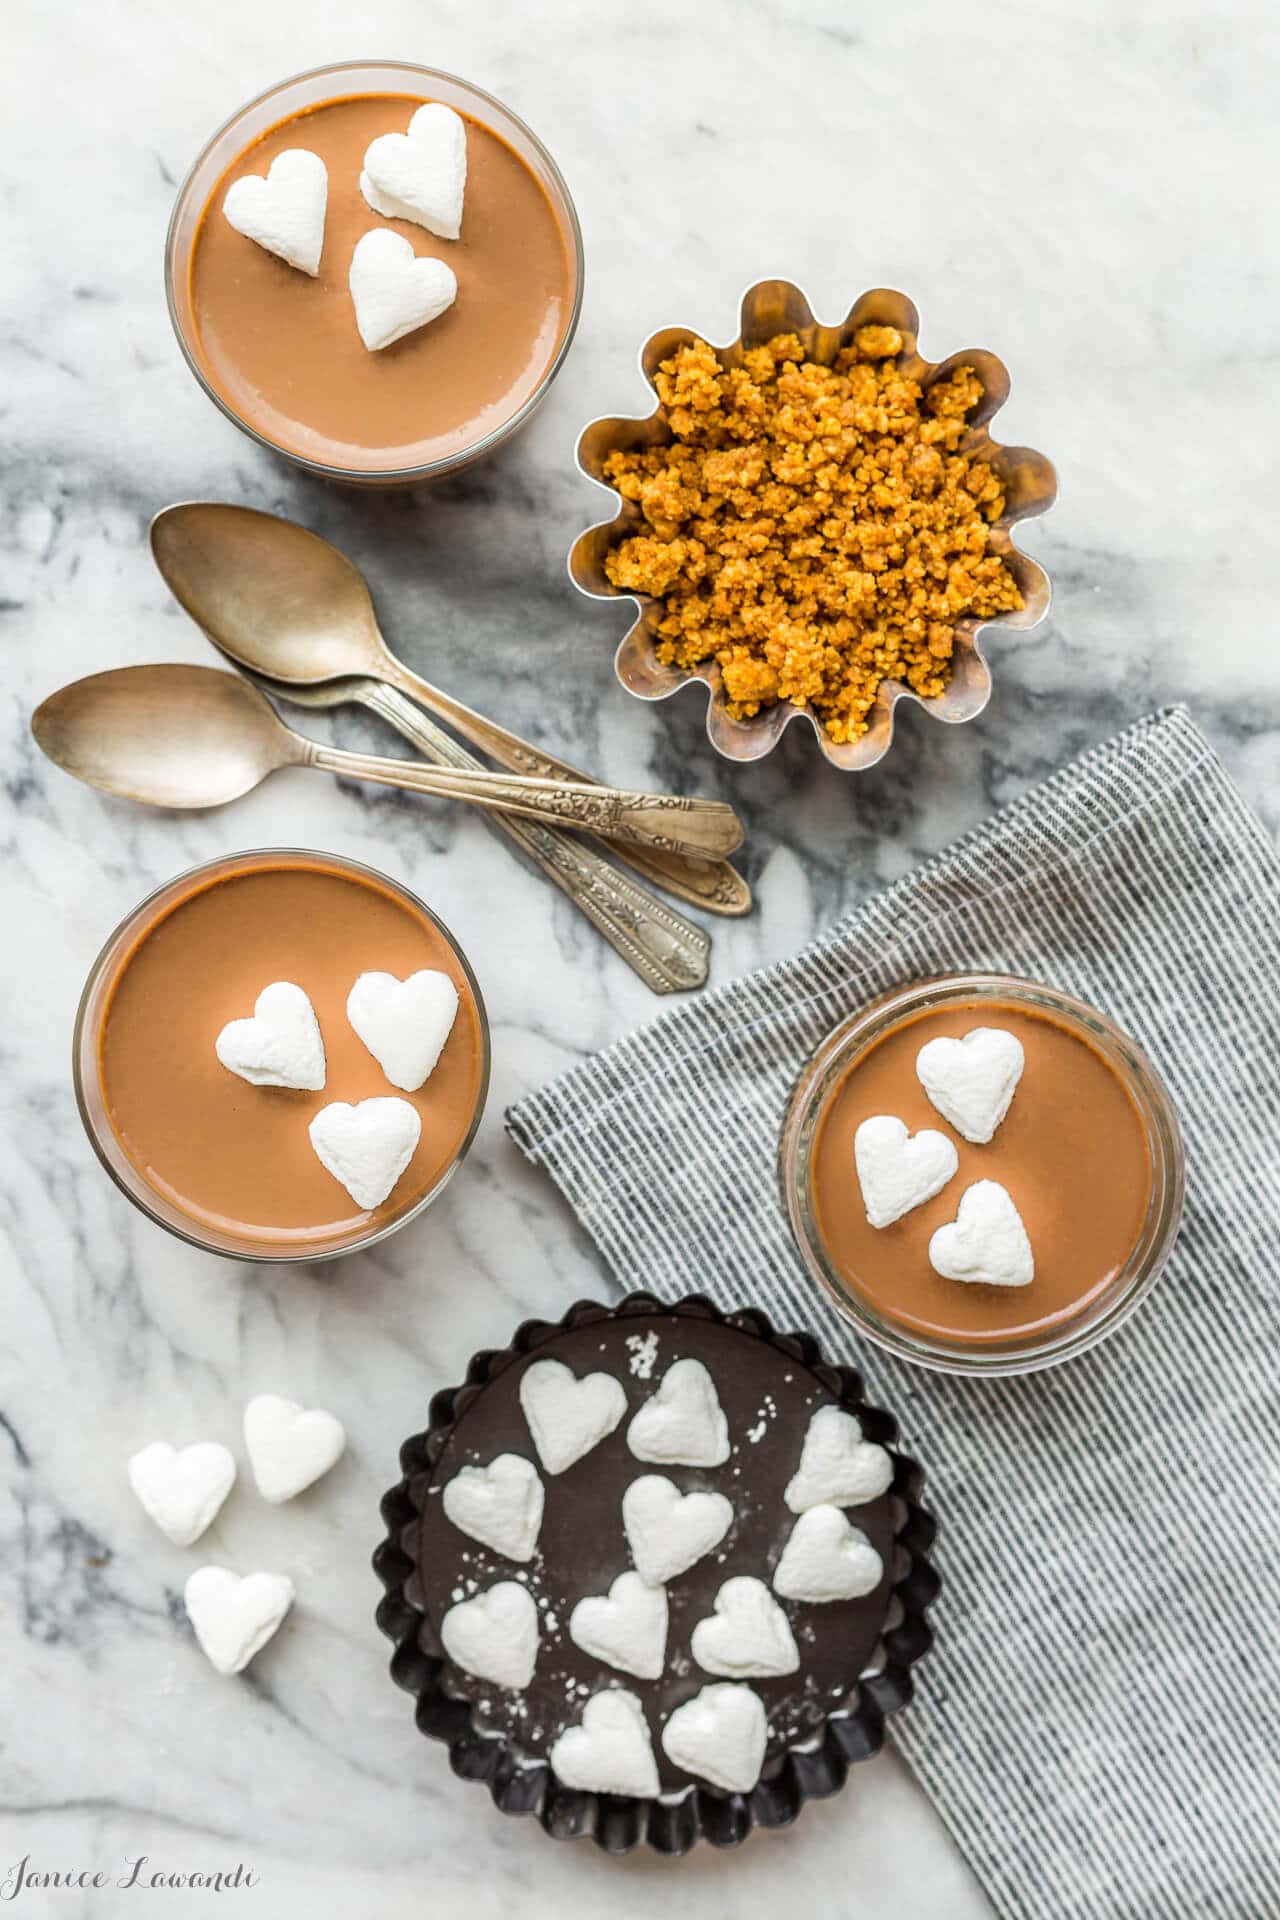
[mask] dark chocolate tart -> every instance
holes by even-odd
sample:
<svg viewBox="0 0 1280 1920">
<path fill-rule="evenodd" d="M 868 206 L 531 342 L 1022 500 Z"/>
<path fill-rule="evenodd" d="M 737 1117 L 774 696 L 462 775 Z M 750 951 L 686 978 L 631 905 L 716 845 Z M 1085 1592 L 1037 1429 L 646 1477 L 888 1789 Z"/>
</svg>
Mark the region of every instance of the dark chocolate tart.
<svg viewBox="0 0 1280 1920">
<path fill-rule="evenodd" d="M 758 1309 L 725 1313 L 697 1294 L 670 1304 L 637 1291 L 614 1306 L 578 1301 L 557 1323 L 526 1321 L 506 1349 L 475 1354 L 462 1384 L 433 1396 L 427 1429 L 406 1439 L 399 1454 L 403 1477 L 380 1503 L 386 1532 L 372 1563 L 385 1589 L 377 1624 L 394 1644 L 391 1676 L 415 1698 L 418 1730 L 447 1744 L 455 1773 L 485 1783 L 502 1812 L 532 1814 L 553 1838 L 589 1837 L 611 1854 L 645 1843 L 661 1853 L 682 1854 L 702 1836 L 717 1846 L 736 1846 L 754 1828 L 790 1824 L 807 1800 L 839 1792 L 851 1765 L 881 1748 L 886 1720 L 913 1696 L 912 1667 L 932 1645 L 927 1613 L 942 1584 L 929 1559 L 936 1524 L 921 1503 L 924 1471 L 893 1446 L 897 1425 L 888 1413 L 865 1403 L 859 1373 L 828 1361 L 811 1334 L 779 1332 Z M 735 1522 L 723 1546 L 669 1586 L 669 1657 L 661 1680 L 629 1686 L 641 1695 L 660 1769 L 656 1798 L 623 1797 L 566 1787 L 546 1760 L 553 1738 L 580 1717 L 584 1697 L 621 1676 L 572 1644 L 564 1628 L 574 1597 L 603 1590 L 628 1565 L 618 1517 L 621 1490 L 644 1466 L 625 1450 L 626 1422 L 566 1472 L 549 1480 L 537 1575 L 518 1573 L 537 1595 L 543 1636 L 535 1678 L 517 1696 L 477 1679 L 447 1660 L 438 1633 L 443 1611 L 466 1592 L 512 1574 L 511 1563 L 452 1527 L 439 1496 L 444 1482 L 468 1460 L 509 1450 L 536 1460 L 519 1406 L 518 1380 L 533 1356 L 562 1359 L 578 1372 L 609 1365 L 627 1393 L 627 1420 L 651 1394 L 672 1358 L 701 1358 L 711 1367 L 735 1445 L 719 1476 L 664 1467 L 684 1490 L 716 1483 L 735 1501 Z M 831 1403 L 857 1416 L 865 1438 L 890 1452 L 894 1472 L 888 1490 L 852 1515 L 880 1555 L 885 1572 L 877 1589 L 859 1599 L 792 1608 L 792 1626 L 804 1651 L 800 1676 L 752 1681 L 766 1708 L 769 1736 L 759 1782 L 747 1793 L 724 1792 L 673 1765 L 656 1736 L 665 1718 L 708 1680 L 687 1654 L 692 1626 L 709 1613 L 722 1580 L 745 1572 L 768 1578 L 791 1520 L 781 1500 L 813 1411 Z"/>
</svg>

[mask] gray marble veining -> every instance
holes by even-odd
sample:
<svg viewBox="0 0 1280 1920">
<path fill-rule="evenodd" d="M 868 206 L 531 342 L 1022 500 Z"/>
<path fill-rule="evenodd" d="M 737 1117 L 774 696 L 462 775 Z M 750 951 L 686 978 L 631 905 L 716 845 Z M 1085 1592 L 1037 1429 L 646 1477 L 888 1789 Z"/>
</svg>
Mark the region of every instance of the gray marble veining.
<svg viewBox="0 0 1280 1920">
<path fill-rule="evenodd" d="M 103 800 L 41 762 L 27 733 L 31 706 L 61 681 L 121 661 L 208 657 L 150 567 L 145 525 L 170 499 L 220 496 L 290 513 L 336 541 L 367 571 L 392 645 L 455 693 L 620 783 L 697 786 L 732 799 L 747 819 L 756 915 L 715 929 L 714 979 L 781 955 L 1054 767 L 1154 704 L 1187 699 L 1272 832 L 1280 830 L 1280 663 L 1268 628 L 1280 585 L 1272 367 L 1280 267 L 1265 181 L 1275 172 L 1274 17 L 1260 0 L 1115 8 L 1100 0 L 998 3 L 967 17 L 935 0 L 876 10 L 827 0 L 659 1 L 642 9 L 385 0 L 358 22 L 336 9 L 11 0 L 0 26 L 10 97 L 0 144 L 0 632 L 4 637 L 3 1103 L 0 1574 L 0 1865 L 120 1870 L 127 1854 L 175 1871 L 248 1863 L 261 1877 L 246 1911 L 397 1920 L 433 1908 L 534 1919 L 552 1909 L 761 1917 L 778 1906 L 909 1920 L 977 1920 L 987 1907 L 902 1767 L 886 1755 L 787 1835 L 757 1836 L 743 1856 L 610 1862 L 498 1817 L 415 1732 L 372 1622 L 376 1501 L 432 1392 L 520 1318 L 609 1287 L 581 1233 L 501 1134 L 506 1102 L 654 1013 L 657 1004 L 586 926 L 462 809 L 287 775 L 223 813 L 178 819 Z M 792 276 L 833 316 L 866 284 L 901 285 L 921 306 L 926 352 L 989 343 L 1014 375 L 999 435 L 1043 448 L 1060 467 L 1060 505 L 1023 534 L 1056 583 L 1051 621 L 992 650 L 997 694 L 985 717 L 952 733 L 907 710 L 892 757 L 860 779 L 829 771 L 797 729 L 766 765 L 730 770 L 704 747 L 698 694 L 643 708 L 615 687 L 610 654 L 627 618 L 572 594 L 562 556 L 599 501 L 570 458 L 582 420 L 646 404 L 634 354 L 651 329 L 679 319 L 728 338 L 742 286 L 771 271 Z M 214 123 L 275 78 L 372 47 L 463 72 L 510 100 L 549 141 L 576 194 L 586 234 L 589 285 L 579 340 L 546 409 L 508 454 L 430 495 L 349 495 L 300 478 L 240 438 L 193 386 L 171 337 L 161 290 L 161 241 L 176 181 Z M 280 841 L 334 848 L 397 872 L 436 904 L 473 956 L 494 1021 L 494 1091 L 474 1158 L 428 1218 L 370 1254 L 320 1271 L 241 1269 L 184 1249 L 134 1213 L 100 1172 L 77 1124 L 68 1069 L 71 1022 L 86 967 L 111 926 L 156 882 L 215 852 Z M 290 1508 L 268 1510 L 241 1486 L 197 1550 L 171 1548 L 131 1501 L 123 1462 L 153 1437 L 237 1439 L 243 1402 L 262 1389 L 333 1407 L 351 1429 L 351 1454 L 328 1481 Z M 190 1642 L 179 1592 L 199 1557 L 288 1569 L 300 1588 L 296 1614 L 242 1681 L 219 1680 Z M 133 1910 L 125 1893 L 24 1894 L 28 1911 L 78 1916 Z M 306 719 L 356 746 L 384 740 L 373 721 Z M 206 1911 L 207 1897 L 169 1892 L 163 1912 Z"/>
</svg>

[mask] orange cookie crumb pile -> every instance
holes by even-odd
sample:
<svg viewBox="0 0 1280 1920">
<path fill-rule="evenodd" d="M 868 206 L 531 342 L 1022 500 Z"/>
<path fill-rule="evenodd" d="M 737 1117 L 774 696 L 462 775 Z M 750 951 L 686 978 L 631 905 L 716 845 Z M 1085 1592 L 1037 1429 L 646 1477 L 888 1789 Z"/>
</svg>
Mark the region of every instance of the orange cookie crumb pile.
<svg viewBox="0 0 1280 1920">
<path fill-rule="evenodd" d="M 984 391 L 973 369 L 962 366 L 926 390 L 897 365 L 903 338 L 892 326 L 866 326 L 830 366 L 807 360 L 798 337 L 784 334 L 746 352 L 742 365 L 723 369 L 709 344 L 690 342 L 661 364 L 655 381 L 672 444 L 608 456 L 603 473 L 624 499 L 637 503 L 646 525 L 606 556 L 606 574 L 614 586 L 658 599 L 657 657 L 682 669 L 718 661 L 730 716 L 742 720 L 781 700 L 810 707 L 835 743 L 862 736 L 882 681 L 898 679 L 926 698 L 940 694 L 948 683 L 957 622 L 1022 608 L 1022 595 L 1003 557 L 989 548 L 990 528 L 1005 508 L 1001 481 L 987 461 L 962 449 L 969 417 Z"/>
</svg>

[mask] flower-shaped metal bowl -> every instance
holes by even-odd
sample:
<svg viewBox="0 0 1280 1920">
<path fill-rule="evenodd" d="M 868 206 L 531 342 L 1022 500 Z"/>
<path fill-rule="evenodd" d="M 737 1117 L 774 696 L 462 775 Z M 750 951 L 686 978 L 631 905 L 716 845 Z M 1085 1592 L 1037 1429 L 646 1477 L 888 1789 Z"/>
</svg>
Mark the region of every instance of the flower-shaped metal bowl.
<svg viewBox="0 0 1280 1920">
<path fill-rule="evenodd" d="M 526 1320 L 505 1349 L 475 1354 L 462 1384 L 437 1393 L 430 1403 L 427 1429 L 406 1439 L 400 1450 L 402 1477 L 380 1503 L 386 1533 L 372 1560 L 385 1591 L 377 1611 L 378 1626 L 394 1642 L 391 1675 L 416 1701 L 416 1724 L 423 1734 L 447 1745 L 455 1774 L 487 1785 L 494 1803 L 505 1813 L 532 1815 L 554 1839 L 589 1837 L 607 1853 L 624 1853 L 641 1843 L 667 1855 L 685 1854 L 702 1837 L 719 1847 L 736 1846 L 756 1827 L 780 1827 L 792 1822 L 808 1800 L 830 1796 L 842 1789 L 851 1766 L 881 1748 L 886 1720 L 911 1701 L 914 1665 L 929 1651 L 933 1636 L 927 1615 L 942 1585 L 930 1558 L 936 1523 L 922 1503 L 924 1470 L 896 1447 L 897 1427 L 892 1415 L 865 1402 L 860 1374 L 829 1360 L 809 1333 L 779 1331 L 758 1308 L 723 1312 L 701 1294 L 666 1303 L 651 1293 L 633 1292 L 613 1306 L 579 1300 L 556 1323 Z M 436 1468 L 458 1422 L 497 1376 L 567 1330 L 658 1315 L 722 1324 L 776 1348 L 785 1359 L 808 1369 L 836 1404 L 857 1417 L 866 1438 L 886 1448 L 893 1458 L 894 1583 L 874 1654 L 846 1696 L 829 1703 L 818 1731 L 797 1731 L 795 1741 L 767 1760 L 758 1785 L 748 1793 L 726 1793 L 705 1785 L 655 1799 L 619 1797 L 566 1787 L 553 1776 L 546 1759 L 520 1753 L 509 1738 L 488 1728 L 467 1699 L 459 1696 L 443 1646 L 425 1607 L 419 1576 L 421 1519 Z"/>
<path fill-rule="evenodd" d="M 880 761 L 892 743 L 896 703 L 913 699 L 935 718 L 953 725 L 976 717 L 988 703 L 993 683 L 981 640 L 985 627 L 1027 631 L 1042 621 L 1050 605 L 1050 584 L 1043 569 L 1014 545 L 1011 530 L 1018 521 L 1043 513 L 1055 502 L 1057 483 L 1052 464 L 1029 448 L 1001 446 L 990 437 L 989 424 L 1010 392 L 1009 374 L 1000 360 L 985 348 L 961 351 L 934 365 L 918 352 L 919 314 L 910 299 L 890 289 L 863 292 L 842 321 L 829 327 L 817 322 L 805 294 L 790 281 L 772 280 L 755 283 L 742 298 L 738 339 L 715 351 L 723 367 L 741 364 L 745 350 L 782 333 L 797 333 L 810 358 L 829 365 L 861 326 L 891 325 L 904 336 L 900 365 L 926 388 L 963 366 L 972 367 L 984 389 L 962 447 L 968 455 L 993 465 L 1005 490 L 1005 511 L 990 529 L 990 550 L 1003 556 L 1021 591 L 1025 606 L 986 622 L 968 618 L 957 624 L 951 678 L 942 694 L 925 700 L 897 680 L 882 683 L 864 735 L 850 743 L 836 744 L 809 709 L 783 701 L 744 721 L 728 715 L 719 666 L 713 659 L 689 670 L 662 663 L 658 657 L 655 632 L 663 610 L 658 600 L 616 589 L 605 576 L 605 557 L 622 540 L 643 526 L 638 506 L 622 501 L 603 476 L 609 454 L 668 444 L 672 437 L 660 406 L 644 418 L 603 417 L 587 425 L 576 449 L 579 469 L 613 494 L 618 509 L 611 519 L 592 526 L 576 540 L 569 558 L 570 577 L 585 595 L 599 599 L 631 598 L 638 615 L 618 648 L 614 667 L 623 686 L 639 699 L 661 700 L 697 680 L 708 686 L 707 733 L 715 749 L 727 759 L 746 763 L 768 755 L 791 723 L 801 717 L 813 728 L 825 758 L 843 770 L 863 770 Z M 702 336 L 687 327 L 670 327 L 651 335 L 640 355 L 640 368 L 652 389 L 660 363 Z"/>
</svg>

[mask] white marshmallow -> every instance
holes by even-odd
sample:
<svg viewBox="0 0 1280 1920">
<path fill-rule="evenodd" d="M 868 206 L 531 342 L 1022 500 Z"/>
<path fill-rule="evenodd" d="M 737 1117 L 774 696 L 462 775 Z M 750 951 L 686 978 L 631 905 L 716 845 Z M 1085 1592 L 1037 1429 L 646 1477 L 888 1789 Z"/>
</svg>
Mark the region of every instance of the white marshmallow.
<svg viewBox="0 0 1280 1920">
<path fill-rule="evenodd" d="M 627 1570 L 614 1580 L 607 1595 L 586 1596 L 574 1606 L 568 1625 L 569 1638 L 585 1652 L 621 1670 L 643 1679 L 656 1680 L 662 1676 L 668 1627 L 668 1607 L 664 1588 L 647 1585 L 637 1572 Z"/>
<path fill-rule="evenodd" d="M 905 1123 L 893 1116 L 884 1115 L 867 1118 L 857 1128 L 854 1141 L 855 1162 L 868 1222 L 876 1229 L 885 1228 L 941 1191 L 958 1170 L 958 1153 L 953 1143 L 937 1130 L 923 1129 L 911 1137 Z"/>
<path fill-rule="evenodd" d="M 359 183 L 362 195 L 373 210 L 387 218 L 399 218 L 419 224 L 440 238 L 456 240 L 460 234 L 467 169 L 466 128 L 460 116 L 442 103 L 427 102 L 414 113 L 406 133 L 381 134 L 367 148 Z"/>
<path fill-rule="evenodd" d="M 543 1467 L 550 1474 L 559 1474 L 574 1464 L 617 1427 L 626 1411 L 626 1395 L 618 1379 L 605 1372 L 595 1372 L 579 1380 L 563 1362 L 550 1359 L 536 1361 L 525 1370 L 519 1384 L 519 1399 Z"/>
<path fill-rule="evenodd" d="M 655 1587 L 681 1574 L 718 1545 L 734 1522 L 734 1507 L 721 1493 L 701 1490 L 685 1494 L 667 1477 L 648 1473 L 631 1482 L 622 1496 L 623 1525 L 636 1568 L 644 1582 Z"/>
<path fill-rule="evenodd" d="M 154 1442 L 131 1457 L 127 1465 L 132 1490 L 150 1519 L 178 1546 L 189 1546 L 205 1532 L 224 1502 L 236 1479 L 236 1465 L 230 1450 L 216 1442 L 197 1443 L 178 1450 L 168 1443 Z"/>
<path fill-rule="evenodd" d="M 464 1466 L 444 1485 L 442 1501 L 445 1514 L 455 1527 L 510 1559 L 520 1562 L 530 1561 L 535 1551 L 544 1509 L 544 1486 L 531 1462 L 510 1452 L 501 1454 L 486 1466 Z"/>
<path fill-rule="evenodd" d="M 316 1091 L 325 1088 L 326 1060 L 322 1037 L 312 1003 L 304 990 L 292 982 L 278 981 L 267 985 L 257 997 L 253 1016 L 233 1020 L 222 1028 L 214 1044 L 220 1064 L 252 1085 Z"/>
<path fill-rule="evenodd" d="M 360 338 L 370 351 L 379 351 L 436 319 L 452 305 L 457 295 L 457 280 L 452 270 L 437 258 L 416 256 L 409 241 L 386 227 L 369 231 L 356 243 L 349 272 L 349 284 Z"/>
<path fill-rule="evenodd" d="M 1002 1185 L 989 1179 L 973 1183 L 963 1194 L 955 1220 L 938 1228 L 929 1241 L 929 1260 L 937 1273 L 951 1280 L 1015 1288 L 1032 1283 L 1035 1274 L 1034 1257 L 1027 1232 L 1014 1201 Z"/>
<path fill-rule="evenodd" d="M 326 165 L 318 155 L 306 149 L 289 149 L 277 155 L 266 176 L 245 174 L 230 185 L 223 200 L 223 215 L 237 231 L 308 276 L 317 277 L 323 248 L 328 185 Z"/>
<path fill-rule="evenodd" d="M 353 1104 L 338 1102 L 325 1106 L 313 1118 L 308 1129 L 312 1146 L 325 1168 L 344 1186 L 359 1208 L 370 1211 L 387 1199 L 412 1159 L 421 1135 L 421 1117 L 411 1104 L 396 1097 L 375 1097 Z"/>
<path fill-rule="evenodd" d="M 884 1575 L 883 1560 L 860 1529 L 854 1527 L 838 1506 L 818 1505 L 799 1515 L 774 1572 L 773 1587 L 781 1596 L 797 1601 L 824 1603 L 860 1597 L 873 1591 Z"/>
<path fill-rule="evenodd" d="M 278 1505 L 290 1499 L 328 1472 L 342 1455 L 347 1441 L 343 1425 L 334 1415 L 319 1409 L 306 1410 L 296 1401 L 265 1393 L 249 1401 L 243 1417 L 244 1438 L 258 1491 L 267 1502 Z"/>
<path fill-rule="evenodd" d="M 611 1688 L 594 1694 L 588 1702 L 579 1725 L 566 1729 L 553 1744 L 548 1757 L 553 1771 L 565 1786 L 586 1791 L 648 1798 L 658 1796 L 660 1785 L 648 1724 L 639 1698 L 624 1688 Z"/>
<path fill-rule="evenodd" d="M 392 1084 L 406 1091 L 417 1091 L 433 1072 L 448 1039 L 458 1011 L 459 997 L 454 981 L 444 972 L 422 969 L 402 981 L 388 972 L 364 972 L 358 977 L 348 996 L 346 1010 L 350 1025 Z"/>
<path fill-rule="evenodd" d="M 449 1660 L 472 1675 L 513 1691 L 527 1687 L 534 1673 L 539 1647 L 537 1607 L 527 1587 L 516 1581 L 502 1581 L 471 1599 L 452 1606 L 441 1620 L 441 1639 Z"/>
<path fill-rule="evenodd" d="M 865 1504 L 885 1493 L 892 1482 L 894 1471 L 893 1458 L 883 1447 L 865 1440 L 857 1417 L 831 1403 L 813 1413 L 806 1432 L 798 1468 L 785 1490 L 786 1505 L 796 1514 L 823 1503 L 848 1506 Z"/>
<path fill-rule="evenodd" d="M 923 1045 L 917 1056 L 916 1073 L 932 1105 L 970 1142 L 988 1144 L 1007 1114 L 1025 1066 L 1024 1048 L 1015 1035 L 1003 1029 L 982 1027 L 973 1029 L 961 1039 L 941 1036 Z"/>
<path fill-rule="evenodd" d="M 724 1463 L 731 1453 L 728 1428 L 711 1375 L 699 1360 L 682 1358 L 668 1369 L 657 1391 L 641 1406 L 629 1425 L 627 1439 L 631 1452 L 639 1459 L 660 1464 L 680 1464 L 696 1467 L 713 1467 Z"/>
<path fill-rule="evenodd" d="M 764 1706 L 759 1696 L 746 1685 L 720 1682 L 704 1686 L 698 1694 L 674 1710 L 663 1728 L 661 1739 L 666 1755 L 679 1767 L 729 1792 L 749 1792 L 758 1782 L 766 1750 L 767 1726 Z"/>
<path fill-rule="evenodd" d="M 714 1600 L 714 1613 L 695 1624 L 690 1643 L 694 1661 L 709 1673 L 737 1679 L 786 1675 L 797 1671 L 801 1661 L 789 1620 L 762 1580 L 751 1576 L 735 1576 L 722 1584 Z"/>
<path fill-rule="evenodd" d="M 242 1578 L 224 1568 L 212 1564 L 193 1571 L 184 1588 L 184 1604 L 200 1646 L 215 1669 L 226 1676 L 241 1672 L 276 1632 L 295 1599 L 293 1582 L 285 1575 L 259 1571 Z"/>
</svg>

